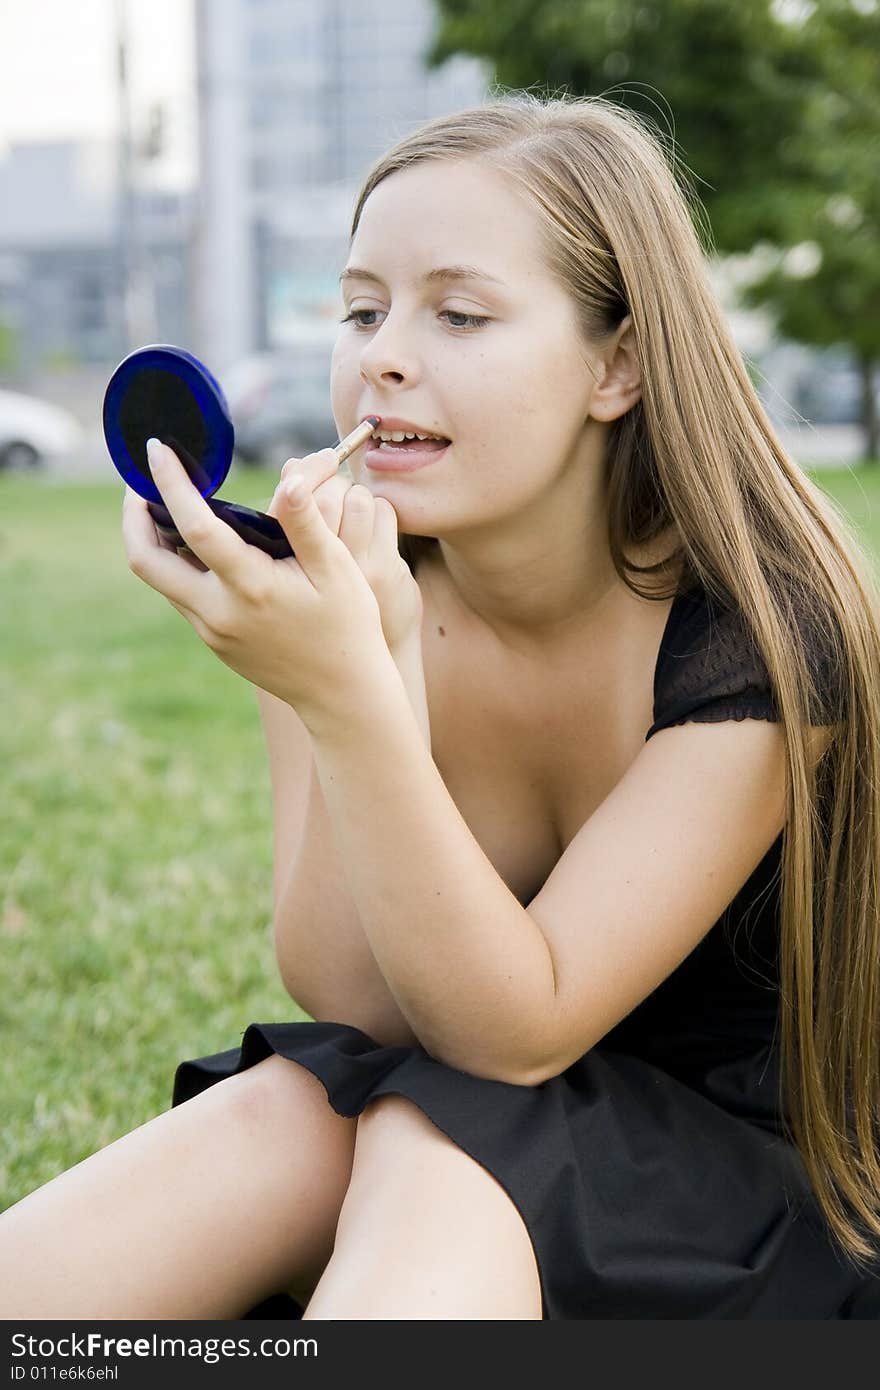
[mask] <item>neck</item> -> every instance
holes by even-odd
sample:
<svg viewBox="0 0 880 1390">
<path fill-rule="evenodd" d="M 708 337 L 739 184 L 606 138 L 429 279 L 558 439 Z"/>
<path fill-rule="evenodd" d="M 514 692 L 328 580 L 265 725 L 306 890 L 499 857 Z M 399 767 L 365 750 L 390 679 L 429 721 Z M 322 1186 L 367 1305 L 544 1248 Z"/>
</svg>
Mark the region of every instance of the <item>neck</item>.
<svg viewBox="0 0 880 1390">
<path fill-rule="evenodd" d="M 595 624 L 617 597 L 623 584 L 613 568 L 606 542 L 581 531 L 566 540 L 539 543 L 534 534 L 522 537 L 520 546 L 471 544 L 440 539 L 437 558 L 460 604 L 507 647 L 536 648 L 549 644 L 580 626 Z"/>
<path fill-rule="evenodd" d="M 466 620 L 489 632 L 501 648 L 529 655 L 546 655 L 557 645 L 589 633 L 599 640 L 602 633 L 612 634 L 636 606 L 643 609 L 646 601 L 634 594 L 614 568 L 607 542 L 607 524 L 604 514 L 590 526 L 562 534 L 551 544 L 533 528 L 518 537 L 515 545 L 511 536 L 440 538 L 438 548 L 426 562 L 427 576 L 440 586 Z M 650 546 L 626 547 L 628 558 L 643 566 L 670 558 L 675 549 L 676 532 L 671 526 Z M 680 577 L 679 564 L 653 577 L 639 576 L 641 587 L 667 587 L 672 573 Z"/>
<path fill-rule="evenodd" d="M 572 638 L 609 633 L 632 612 L 633 604 L 644 605 L 615 570 L 608 543 L 608 510 L 601 450 L 597 447 L 592 454 L 580 448 L 547 489 L 514 514 L 480 525 L 445 531 L 431 557 L 430 574 L 466 622 L 473 622 L 493 636 L 501 647 L 538 657 Z M 628 558 L 641 566 L 667 559 L 675 548 L 676 530 L 671 526 L 649 546 L 627 546 Z M 642 588 L 657 581 L 643 575 Z"/>
</svg>

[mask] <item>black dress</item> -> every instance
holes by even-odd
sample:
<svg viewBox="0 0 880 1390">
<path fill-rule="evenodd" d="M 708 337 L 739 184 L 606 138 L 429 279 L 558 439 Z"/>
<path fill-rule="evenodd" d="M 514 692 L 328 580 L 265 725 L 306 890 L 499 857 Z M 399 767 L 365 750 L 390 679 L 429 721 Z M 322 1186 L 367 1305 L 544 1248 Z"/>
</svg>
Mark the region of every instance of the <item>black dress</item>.
<svg viewBox="0 0 880 1390">
<path fill-rule="evenodd" d="M 495 1176 L 522 1214 L 536 1253 L 545 1319 L 793 1319 L 880 1318 L 880 1259 L 867 1279 L 834 1247 L 797 1151 L 781 1134 L 777 1109 L 776 972 L 781 834 L 717 923 L 679 967 L 597 1045 L 556 1077 L 532 1088 L 481 1078 L 438 1062 L 421 1047 L 381 1046 L 356 1027 L 337 1022 L 251 1023 L 238 1048 L 179 1064 L 174 1081 L 173 1105 L 277 1052 L 318 1076 L 336 1112 L 352 1118 L 374 1097 L 395 1092 L 410 1099 L 454 1142 Z M 645 737 L 682 722 L 780 718 L 765 667 L 739 613 L 691 584 L 674 599 L 661 644 L 654 679 L 654 722 Z"/>
</svg>

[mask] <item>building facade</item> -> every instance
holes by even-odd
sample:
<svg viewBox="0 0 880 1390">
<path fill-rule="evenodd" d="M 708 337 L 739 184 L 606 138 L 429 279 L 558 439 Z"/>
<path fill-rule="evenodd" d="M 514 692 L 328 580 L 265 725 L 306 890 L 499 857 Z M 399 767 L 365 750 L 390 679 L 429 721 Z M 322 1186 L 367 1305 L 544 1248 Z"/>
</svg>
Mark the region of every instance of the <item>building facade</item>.
<svg viewBox="0 0 880 1390">
<path fill-rule="evenodd" d="M 309 331 L 309 324 L 337 313 L 337 277 L 347 252 L 349 226 L 357 189 L 372 162 L 393 142 L 431 117 L 484 101 L 489 79 L 486 64 L 458 57 L 429 73 L 423 63 L 437 19 L 432 0 L 196 0 L 200 174 L 197 219 L 195 340 L 219 369 L 253 351 L 285 346 Z"/>
<path fill-rule="evenodd" d="M 130 347 L 123 303 L 126 275 L 131 265 L 131 245 L 124 258 L 120 230 L 116 147 L 113 141 L 59 141 L 13 144 L 0 168 L 0 372 L 4 380 L 27 382 L 48 367 L 80 367 L 117 361 Z M 136 187 L 132 189 L 128 236 L 135 230 L 140 271 L 141 321 L 144 340 L 184 341 L 192 328 L 192 196 Z"/>
</svg>

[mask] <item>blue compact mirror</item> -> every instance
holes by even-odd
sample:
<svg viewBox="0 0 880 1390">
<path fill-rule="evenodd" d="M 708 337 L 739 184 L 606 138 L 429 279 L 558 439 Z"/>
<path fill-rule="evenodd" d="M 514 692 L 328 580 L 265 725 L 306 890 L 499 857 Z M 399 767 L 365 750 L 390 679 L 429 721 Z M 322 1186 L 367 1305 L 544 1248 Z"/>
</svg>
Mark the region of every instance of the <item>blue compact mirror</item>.
<svg viewBox="0 0 880 1390">
<path fill-rule="evenodd" d="M 185 547 L 150 473 L 145 442 L 153 436 L 174 450 L 193 483 L 216 516 L 231 526 L 243 539 L 278 559 L 292 556 L 292 549 L 278 521 L 264 513 L 213 497 L 228 475 L 233 456 L 234 430 L 222 388 L 204 364 L 186 350 L 169 344 L 156 344 L 137 349 L 123 359 L 110 377 L 103 403 L 103 430 L 111 460 L 124 481 L 146 501 L 161 537 L 176 547 Z"/>
</svg>

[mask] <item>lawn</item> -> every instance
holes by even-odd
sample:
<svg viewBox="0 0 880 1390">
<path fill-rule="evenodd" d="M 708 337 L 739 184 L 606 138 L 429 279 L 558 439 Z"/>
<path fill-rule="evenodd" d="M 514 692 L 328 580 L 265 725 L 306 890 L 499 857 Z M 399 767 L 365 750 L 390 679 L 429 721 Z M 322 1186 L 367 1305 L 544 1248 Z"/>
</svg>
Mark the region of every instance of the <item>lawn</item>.
<svg viewBox="0 0 880 1390">
<path fill-rule="evenodd" d="M 248 1021 L 303 1017 L 277 979 L 271 939 L 271 804 L 265 747 L 253 688 L 218 661 L 171 605 L 128 571 L 120 534 L 122 483 L 66 485 L 18 476 L 0 478 L 0 682 L 4 784 L 0 810 L 0 940 L 6 984 L 0 1005 L 3 1046 L 0 1058 L 0 1207 L 169 1106 L 176 1062 L 236 1045 Z M 231 477 L 226 494 L 251 506 L 266 506 L 277 477 L 250 471 Z"/>
<path fill-rule="evenodd" d="M 0 1004 L 3 1046 L 0 1058 L 0 1208 L 169 1106 L 174 1069 L 180 1060 L 235 1046 L 248 1022 L 309 1017 L 291 1002 L 277 978 L 270 934 L 272 845 L 270 784 L 254 690 L 215 658 L 173 608 L 128 571 L 120 535 L 121 483 L 63 484 L 48 478 L 0 477 L 0 687 L 5 715 L 2 728 L 3 795 L 0 799 L 0 946 L 6 983 Z M 880 466 L 812 475 L 848 512 L 872 554 L 880 553 Z M 254 507 L 266 506 L 278 472 L 234 469 L 223 494 Z"/>
</svg>

